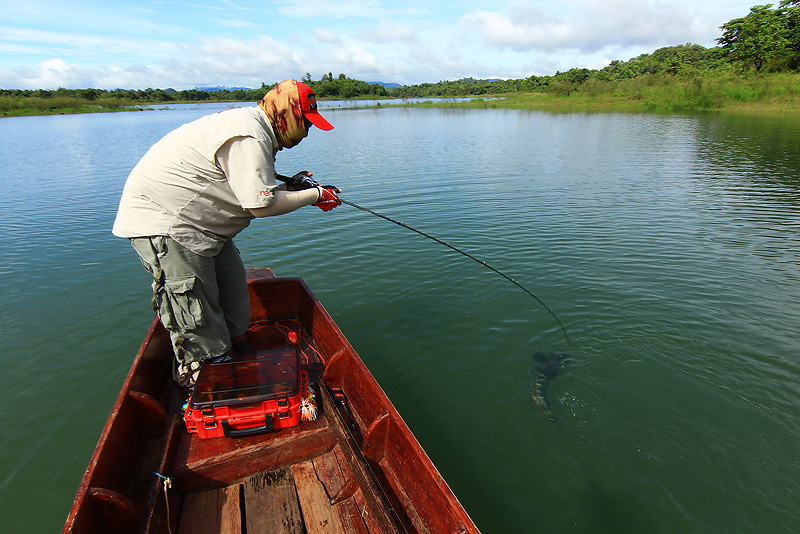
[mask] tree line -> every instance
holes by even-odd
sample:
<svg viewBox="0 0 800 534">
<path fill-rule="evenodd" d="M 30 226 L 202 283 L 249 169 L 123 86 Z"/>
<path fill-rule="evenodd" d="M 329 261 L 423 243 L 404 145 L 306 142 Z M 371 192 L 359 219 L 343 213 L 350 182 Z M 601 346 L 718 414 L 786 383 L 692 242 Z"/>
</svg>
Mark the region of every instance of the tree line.
<svg viewBox="0 0 800 534">
<path fill-rule="evenodd" d="M 588 82 L 613 82 L 631 79 L 646 75 L 685 75 L 711 73 L 722 71 L 751 72 L 776 72 L 797 71 L 800 67 L 800 0 L 784 0 L 774 9 L 772 4 L 753 6 L 747 16 L 734 19 L 721 26 L 722 36 L 717 39 L 718 46 L 710 48 L 691 43 L 661 48 L 650 54 L 643 54 L 627 61 L 615 60 L 602 69 L 575 68 L 549 76 L 532 76 L 521 79 L 499 80 L 476 80 L 472 78 L 400 87 L 391 91 L 392 95 L 400 98 L 474 96 L 520 92 L 545 92 L 568 95 Z"/>
<path fill-rule="evenodd" d="M 314 81 L 308 72 L 301 81 L 313 89 L 318 98 L 341 98 L 345 99 L 354 98 L 377 97 L 377 98 L 389 96 L 389 93 L 385 87 L 378 83 L 371 84 L 364 81 L 348 78 L 345 74 L 341 74 L 335 79 L 330 71 L 328 74 L 322 76 L 319 81 Z"/>
<path fill-rule="evenodd" d="M 222 88 L 205 90 L 196 88 L 184 90 L 146 88 L 148 89 L 116 89 L 112 90 L 90 89 L 69 89 L 61 88 L 54 90 L 41 89 L 33 90 L 11 89 L 0 89 L 0 96 L 25 98 L 52 99 L 62 97 L 75 98 L 99 104 L 112 101 L 134 105 L 141 103 L 182 102 L 201 102 L 205 101 L 222 102 L 252 102 L 260 100 L 275 84 L 268 85 L 262 82 L 261 88 L 253 89 L 230 89 Z M 334 79 L 332 74 L 324 75 L 320 81 L 312 81 L 309 73 L 302 80 L 313 88 L 318 97 L 341 98 L 346 99 L 364 97 L 384 97 L 389 95 L 381 84 L 369 84 L 363 81 L 352 79 L 343 74 Z"/>
</svg>

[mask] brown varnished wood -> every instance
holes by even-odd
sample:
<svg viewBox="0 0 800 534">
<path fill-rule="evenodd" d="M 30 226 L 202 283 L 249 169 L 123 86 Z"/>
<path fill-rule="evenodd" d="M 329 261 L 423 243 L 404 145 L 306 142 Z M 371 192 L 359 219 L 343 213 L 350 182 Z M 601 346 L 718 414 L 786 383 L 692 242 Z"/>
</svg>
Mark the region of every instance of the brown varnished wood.
<svg viewBox="0 0 800 534">
<path fill-rule="evenodd" d="M 314 465 L 310 459 L 293 465 L 292 470 L 298 497 L 302 511 L 306 530 L 308 534 L 344 534 L 345 530 L 338 513 L 332 508 L 328 496 L 322 483 L 318 478 Z"/>
<path fill-rule="evenodd" d="M 123 495 L 117 492 L 103 488 L 90 487 L 87 492 L 88 497 L 99 516 L 99 521 L 111 529 L 122 531 L 134 530 L 137 520 L 137 515 L 133 503 Z"/>
<path fill-rule="evenodd" d="M 341 523 L 345 532 L 356 534 L 376 534 L 380 532 L 377 524 L 368 517 L 365 518 L 362 512 L 367 513 L 366 505 L 363 500 L 363 495 L 359 489 L 351 497 L 336 505 L 335 510 L 339 517 Z"/>
<path fill-rule="evenodd" d="M 332 400 L 327 391 L 323 390 L 322 395 L 325 404 L 329 408 L 327 415 L 341 445 L 342 458 L 352 472 L 363 495 L 365 508 L 362 514 L 371 518 L 377 525 L 380 533 L 394 533 L 399 532 L 394 523 L 399 520 L 392 515 L 387 506 L 388 496 L 384 495 L 382 489 L 377 483 L 370 467 L 363 462 L 361 452 L 352 435 L 349 431 L 347 423 L 335 408 Z"/>
<path fill-rule="evenodd" d="M 233 439 L 202 440 L 184 429 L 180 408 L 189 395 L 171 380 L 172 349 L 166 331 L 154 320 L 137 355 L 98 442 L 62 532 L 129 532 L 159 534 L 170 532 L 260 532 L 350 532 L 359 534 L 393 532 L 478 533 L 477 529 L 374 378 L 331 317 L 300 278 L 277 278 L 268 268 L 248 271 L 253 326 L 247 336 L 254 349 L 284 344 L 283 334 L 270 324 L 278 320 L 296 320 L 302 324 L 302 332 L 328 361 L 320 380 L 326 386 L 342 388 L 348 400 L 346 417 L 334 406 L 325 386 L 319 389 L 320 419 L 265 435 Z M 172 487 L 164 495 L 162 479 L 156 473 L 169 477 Z"/>
<path fill-rule="evenodd" d="M 148 394 L 136 391 L 129 391 L 128 396 L 133 402 L 133 408 L 136 410 L 139 421 L 151 436 L 157 436 L 164 432 L 168 422 L 169 417 L 163 405 L 156 399 Z"/>
<path fill-rule="evenodd" d="M 242 522 L 240 500 L 240 487 L 238 484 L 223 488 L 210 490 L 187 495 L 184 500 L 181 512 L 181 519 L 178 534 L 240 534 L 242 530 Z"/>
<path fill-rule="evenodd" d="M 323 485 L 329 500 L 330 504 L 335 505 L 351 497 L 355 492 L 357 487 L 357 483 L 351 469 L 344 456 L 341 446 L 337 444 L 335 448 L 327 453 L 319 456 L 313 459 L 313 464 L 318 478 Z"/>
<path fill-rule="evenodd" d="M 129 393 L 134 391 L 146 394 L 155 399 L 163 400 L 168 393 L 168 376 L 170 361 L 163 356 L 171 350 L 167 333 L 158 321 L 154 319 L 136 356 L 103 430 L 80 485 L 63 530 L 65 532 L 106 532 L 108 527 L 97 514 L 90 500 L 89 489 L 111 491 L 126 496 L 137 513 L 141 513 L 156 483 L 153 479 L 151 483 L 139 484 L 134 492 L 130 487 L 141 480 L 141 473 L 151 467 L 143 462 L 147 449 L 159 448 L 159 443 L 163 444 L 164 435 L 151 437 L 145 425 L 138 418 Z"/>
<path fill-rule="evenodd" d="M 245 503 L 245 517 L 248 533 L 304 534 L 304 526 L 291 469 L 286 469 L 256 475 L 243 482 Z"/>
<path fill-rule="evenodd" d="M 335 446 L 336 440 L 324 417 L 316 421 L 304 423 L 296 427 L 285 429 L 275 433 L 236 439 L 200 439 L 195 435 L 183 434 L 173 467 L 169 471 L 175 479 L 174 483 L 177 490 L 185 493 L 229 485 L 256 473 L 288 467 L 297 462 L 313 458 L 330 450 Z"/>
</svg>

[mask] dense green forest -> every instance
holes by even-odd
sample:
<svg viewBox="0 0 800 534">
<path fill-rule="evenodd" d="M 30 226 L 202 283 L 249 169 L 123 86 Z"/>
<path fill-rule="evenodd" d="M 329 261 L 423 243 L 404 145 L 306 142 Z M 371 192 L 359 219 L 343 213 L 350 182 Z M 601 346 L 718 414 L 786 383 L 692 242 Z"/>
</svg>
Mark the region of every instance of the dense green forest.
<svg viewBox="0 0 800 534">
<path fill-rule="evenodd" d="M 322 99 L 460 97 L 522 94 L 548 96 L 551 100 L 569 97 L 570 101 L 606 97 L 640 102 L 645 109 L 710 109 L 723 107 L 726 102 L 770 98 L 789 101 L 791 108 L 797 100 L 800 63 L 800 0 L 783 0 L 776 8 L 771 4 L 754 6 L 746 16 L 732 20 L 721 26 L 722 34 L 716 47 L 710 48 L 691 43 L 661 48 L 649 54 L 643 54 L 627 61 L 617 60 L 602 69 L 575 68 L 549 76 L 531 76 L 523 79 L 491 80 L 464 79 L 398 87 L 387 90 L 384 86 L 329 73 L 314 81 L 309 73 L 302 78 Z M 0 89 L 0 110 L 4 115 L 112 111 L 139 105 L 175 102 L 250 102 L 258 100 L 273 86 L 263 83 L 258 89 L 175 90 L 171 89 L 116 90 L 82 89 L 32 90 Z M 512 104 L 521 102 L 512 98 Z"/>
</svg>

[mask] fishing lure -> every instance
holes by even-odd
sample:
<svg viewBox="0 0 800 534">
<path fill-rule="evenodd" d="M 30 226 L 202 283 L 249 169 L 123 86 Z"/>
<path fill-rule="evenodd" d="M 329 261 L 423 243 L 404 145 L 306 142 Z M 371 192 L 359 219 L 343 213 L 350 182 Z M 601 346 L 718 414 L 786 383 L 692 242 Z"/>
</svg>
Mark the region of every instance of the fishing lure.
<svg viewBox="0 0 800 534">
<path fill-rule="evenodd" d="M 301 421 L 314 421 L 317 419 L 318 411 L 316 403 L 315 395 L 311 387 L 309 387 L 306 396 L 305 394 L 301 400 L 300 407 Z"/>
</svg>

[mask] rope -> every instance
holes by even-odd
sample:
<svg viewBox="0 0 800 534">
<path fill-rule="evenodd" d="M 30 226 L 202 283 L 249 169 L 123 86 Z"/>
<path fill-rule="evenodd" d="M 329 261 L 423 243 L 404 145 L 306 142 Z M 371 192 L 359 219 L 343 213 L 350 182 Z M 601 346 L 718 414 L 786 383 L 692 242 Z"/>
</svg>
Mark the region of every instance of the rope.
<svg viewBox="0 0 800 534">
<path fill-rule="evenodd" d="M 167 494 L 168 488 L 172 488 L 172 478 L 165 476 L 157 472 L 153 472 L 154 475 L 158 476 L 163 484 L 163 488 L 165 501 L 166 511 L 167 525 L 168 533 L 172 534 L 171 527 L 170 512 L 169 507 L 168 492 Z"/>
<path fill-rule="evenodd" d="M 321 362 L 319 367 L 312 367 L 309 357 L 298 342 L 297 346 L 304 358 L 310 371 L 317 371 L 324 368 L 326 361 L 324 357 L 302 334 L 302 325 L 297 319 L 287 319 L 274 322 L 276 327 L 276 328 L 286 336 L 288 341 L 289 334 L 292 332 L 296 333 L 298 337 L 298 341 L 301 340 L 315 353 Z M 292 323 L 294 327 L 284 324 L 286 323 Z"/>
</svg>

